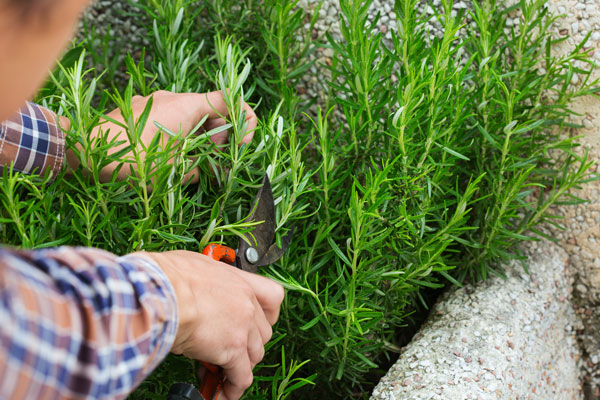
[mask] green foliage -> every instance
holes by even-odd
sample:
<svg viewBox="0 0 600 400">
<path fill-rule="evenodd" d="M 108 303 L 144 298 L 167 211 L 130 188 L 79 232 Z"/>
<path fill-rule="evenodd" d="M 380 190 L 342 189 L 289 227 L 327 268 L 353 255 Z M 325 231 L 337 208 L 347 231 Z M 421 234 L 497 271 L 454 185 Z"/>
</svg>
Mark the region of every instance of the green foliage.
<svg viewBox="0 0 600 400">
<path fill-rule="evenodd" d="M 315 398 L 311 388 L 322 398 L 362 398 L 400 343 L 396 340 L 412 314 L 428 306 L 430 293 L 447 285 L 502 273 L 502 262 L 521 258 L 518 243 L 542 236 L 540 224 L 557 222 L 547 213 L 550 205 L 579 203 L 568 191 L 589 179 L 590 161 L 574 153 L 577 142 L 567 134 L 570 100 L 594 92 L 596 83 L 588 81 L 592 64 L 582 45 L 566 56 L 556 57 L 549 51 L 555 42 L 547 31 L 556 17 L 549 16 L 542 0 L 524 1 L 505 11 L 492 0 L 472 3 L 474 26 L 465 26 L 465 14 L 451 15 L 451 2 L 445 0 L 435 16 L 419 15 L 416 0 L 395 1 L 396 25 L 389 48 L 384 45 L 378 22 L 367 18 L 371 1 L 340 0 L 342 40 L 327 35 L 325 44 L 311 39 L 319 7 L 310 16 L 293 1 L 232 1 L 140 0 L 140 12 L 150 18 L 151 63 L 125 56 L 130 84 L 104 95 L 97 90 L 100 77 L 85 69 L 83 48 L 72 49 L 39 96 L 40 100 L 70 120 L 69 145 L 82 164 L 78 170 L 56 179 L 23 176 L 6 170 L 0 185 L 2 241 L 28 247 L 68 244 L 100 247 L 120 254 L 137 250 L 200 249 L 209 242 L 237 243 L 237 236 L 253 227 L 244 222 L 264 173 L 270 176 L 277 205 L 278 238 L 294 228 L 294 239 L 285 257 L 265 271 L 288 289 L 274 339 L 246 399 Z M 138 139 L 153 103 L 136 120 L 131 113 L 131 96 L 149 94 L 158 89 L 181 91 L 223 90 L 229 112 L 230 146 L 217 152 L 208 137 L 214 132 L 188 136 L 163 129 L 164 137 L 145 148 Z M 334 49 L 324 89 L 330 95 L 326 109 L 307 112 L 313 102 L 298 95 L 296 89 L 313 64 L 306 59 L 318 46 Z M 131 397 L 162 398 L 171 382 L 194 379 L 194 362 L 171 356 Z M 104 135 L 91 139 L 90 132 L 113 105 L 121 109 L 132 154 L 108 151 L 117 144 Z M 254 105 L 261 119 L 252 144 L 239 146 L 247 130 L 241 100 Z M 112 162 L 133 173 L 127 181 L 101 176 L 101 169 Z M 505 32 L 506 14 L 514 9 L 522 13 L 518 25 Z M 433 37 L 424 24 L 434 18 L 442 26 L 443 36 Z M 185 183 L 184 175 L 200 167 L 200 183 Z M 575 72 L 583 83 L 575 89 L 567 85 Z"/>
</svg>

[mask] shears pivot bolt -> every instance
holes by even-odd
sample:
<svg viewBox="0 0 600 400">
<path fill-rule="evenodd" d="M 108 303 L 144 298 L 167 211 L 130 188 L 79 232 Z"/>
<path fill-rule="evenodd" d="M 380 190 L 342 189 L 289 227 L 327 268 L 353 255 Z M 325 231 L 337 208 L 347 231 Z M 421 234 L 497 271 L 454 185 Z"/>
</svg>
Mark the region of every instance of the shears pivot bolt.
<svg viewBox="0 0 600 400">
<path fill-rule="evenodd" d="M 254 264 L 259 261 L 259 256 L 257 251 L 255 248 L 251 247 L 250 247 L 246 250 L 245 255 L 246 259 L 249 263 Z"/>
</svg>

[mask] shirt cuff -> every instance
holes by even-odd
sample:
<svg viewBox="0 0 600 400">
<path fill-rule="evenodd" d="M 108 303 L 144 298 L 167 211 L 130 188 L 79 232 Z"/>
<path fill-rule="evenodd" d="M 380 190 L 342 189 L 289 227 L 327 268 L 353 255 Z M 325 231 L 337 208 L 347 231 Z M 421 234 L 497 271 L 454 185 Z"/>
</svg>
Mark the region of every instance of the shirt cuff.
<svg viewBox="0 0 600 400">
<path fill-rule="evenodd" d="M 0 124 L 0 172 L 6 167 L 13 163 L 13 170 L 29 174 L 35 173 L 42 175 L 49 171 L 54 178 L 62 169 L 65 157 L 65 133 L 58 127 L 56 115 L 48 109 L 28 101 L 14 116 Z"/>
<path fill-rule="evenodd" d="M 160 332 L 156 332 L 154 337 L 158 338 L 152 360 L 147 371 L 151 371 L 158 366 L 170 351 L 175 340 L 179 324 L 176 294 L 174 289 L 167 276 L 154 260 L 149 257 L 145 257 L 138 253 L 119 257 L 116 261 L 120 264 L 132 264 L 144 270 L 156 288 L 161 288 L 161 292 L 165 295 L 166 299 L 158 311 L 159 319 L 163 320 L 164 324 L 161 328 Z"/>
</svg>

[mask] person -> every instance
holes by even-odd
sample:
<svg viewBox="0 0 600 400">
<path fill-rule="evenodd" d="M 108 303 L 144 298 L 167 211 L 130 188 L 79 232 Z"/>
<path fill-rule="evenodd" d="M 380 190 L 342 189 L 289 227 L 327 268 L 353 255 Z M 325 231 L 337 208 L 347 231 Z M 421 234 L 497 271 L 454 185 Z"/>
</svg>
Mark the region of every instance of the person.
<svg viewBox="0 0 600 400">
<path fill-rule="evenodd" d="M 193 252 L 137 253 L 119 256 L 98 249 L 65 247 L 37 250 L 21 250 L 2 247 L 0 251 L 0 399 L 124 398 L 156 367 L 169 351 L 221 366 L 226 378 L 220 399 L 237 400 L 252 383 L 252 368 L 264 357 L 264 346 L 271 337 L 273 324 L 277 321 L 284 292 L 280 285 L 266 278 L 245 272 Z M 76 168 L 76 158 L 65 149 L 65 134 L 68 130 L 68 121 L 60 120 L 47 109 L 26 101 L 31 98 L 74 32 L 76 22 L 89 0 L 0 0 L 0 94 L 0 164 L 25 172 Z M 156 92 L 150 118 L 174 130 L 189 130 L 208 113 L 207 129 L 222 124 L 219 114 L 227 114 L 220 92 L 204 94 Z M 256 125 L 256 114 L 244 104 L 251 132 Z M 140 114 L 149 98 L 135 97 L 134 110 Z M 148 140 L 157 132 L 153 124 L 147 124 L 142 140 Z M 110 175 L 114 166 L 107 166 L 103 173 Z M 215 138 L 219 143 L 227 140 L 223 134 Z M 114 125 L 111 130 L 115 135 L 122 133 Z M 110 115 L 118 121 L 120 114 L 116 111 Z"/>
</svg>

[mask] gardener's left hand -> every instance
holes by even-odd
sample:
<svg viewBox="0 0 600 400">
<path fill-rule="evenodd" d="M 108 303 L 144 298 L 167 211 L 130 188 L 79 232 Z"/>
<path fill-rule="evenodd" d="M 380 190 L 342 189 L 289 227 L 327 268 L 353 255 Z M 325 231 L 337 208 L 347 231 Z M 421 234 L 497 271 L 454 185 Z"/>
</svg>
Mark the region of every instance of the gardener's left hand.
<svg viewBox="0 0 600 400">
<path fill-rule="evenodd" d="M 228 117 L 228 111 L 221 91 L 206 93 L 173 93 L 165 91 L 158 91 L 147 97 L 134 96 L 132 100 L 132 109 L 136 120 L 142 114 L 150 97 L 153 97 L 153 104 L 148 120 L 141 136 L 143 144 L 149 145 L 159 129 L 154 123 L 155 122 L 174 132 L 182 132 L 186 135 L 208 114 L 208 118 L 202 127 L 204 131 L 209 131 L 226 123 L 223 117 Z M 121 127 L 109 120 L 94 128 L 92 138 L 102 132 L 109 132 L 109 140 L 118 136 L 118 140 L 127 140 L 127 136 Z M 243 138 L 243 143 L 249 143 L 253 136 L 257 123 L 257 117 L 253 110 L 248 104 L 244 103 L 243 108 L 248 125 L 248 134 Z M 107 182 L 118 165 L 115 161 L 101 170 L 100 178 Z M 228 142 L 228 132 L 224 131 L 210 137 L 218 146 Z M 67 162 L 70 168 L 74 169 L 80 164 L 76 155 L 67 153 Z M 106 115 L 116 121 L 123 122 L 123 118 L 118 108 Z M 129 173 L 129 168 L 121 168 L 118 174 L 118 179 L 125 179 Z M 129 144 L 125 143 L 110 149 L 111 154 L 118 151 Z M 187 177 L 193 181 L 198 178 L 198 171 L 193 172 Z M 61 119 L 61 125 L 64 130 L 66 121 Z"/>
</svg>

